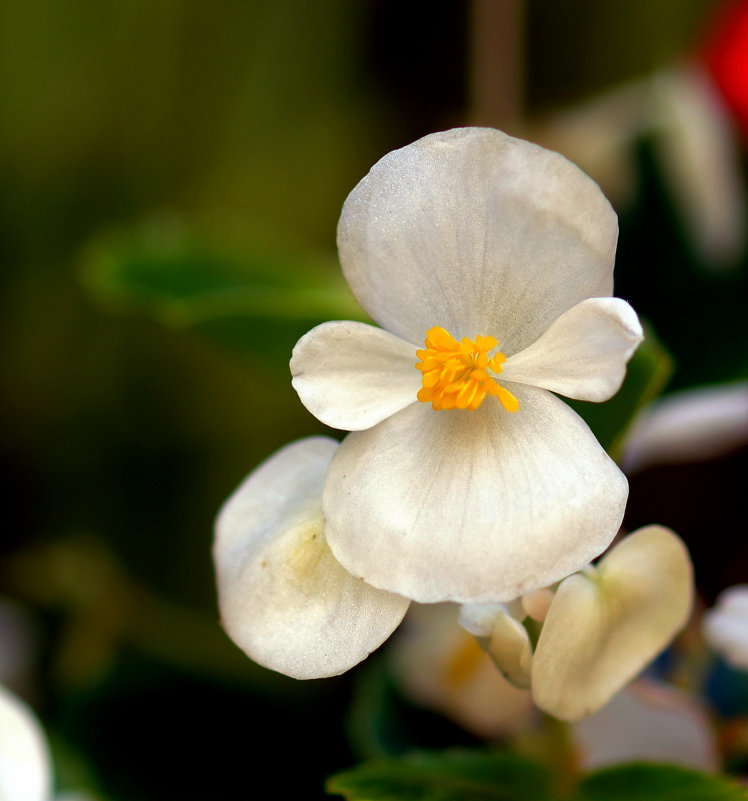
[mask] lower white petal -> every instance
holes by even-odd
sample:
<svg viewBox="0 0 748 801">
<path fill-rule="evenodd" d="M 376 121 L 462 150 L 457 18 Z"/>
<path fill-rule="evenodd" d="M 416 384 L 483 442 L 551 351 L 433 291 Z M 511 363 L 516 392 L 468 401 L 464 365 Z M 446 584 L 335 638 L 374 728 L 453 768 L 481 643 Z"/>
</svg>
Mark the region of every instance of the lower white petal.
<svg viewBox="0 0 748 801">
<path fill-rule="evenodd" d="M 626 365 L 643 338 L 643 331 L 636 314 L 627 302 L 617 298 L 592 298 L 578 303 L 559 317 L 538 340 L 520 352 L 510 357 L 503 366 L 500 380 L 523 383 L 551 390 L 572 398 L 597 402 L 607 400 L 618 391 L 625 376 Z"/>
<path fill-rule="evenodd" d="M 294 349 L 290 363 L 293 385 L 307 409 L 322 422 L 332 427 L 350 431 L 369 428 L 417 400 L 416 395 L 422 384 L 422 374 L 415 368 L 417 347 L 377 327 L 354 321 L 327 322 L 313 329 L 301 338 Z"/>
<path fill-rule="evenodd" d="M 334 558 L 326 542 L 320 500 L 326 471 L 338 444 L 332 439 L 317 437 L 293 443 L 274 455 L 247 478 L 223 507 L 217 521 L 214 551 L 222 624 L 235 643 L 253 659 L 264 666 L 301 680 L 341 674 L 362 660 L 391 634 L 403 617 L 409 603 L 405 598 L 371 587 L 348 573 Z"/>
<path fill-rule="evenodd" d="M 532 665 L 532 692 L 536 705 L 558 718 L 573 721 L 597 711 L 667 645 L 688 620 L 692 602 L 692 567 L 686 548 L 674 533 L 660 526 L 648 526 L 625 538 L 601 562 L 597 569 L 565 579 L 558 588 L 541 632 Z"/>
<path fill-rule="evenodd" d="M 618 531 L 628 492 L 626 479 L 596 441 L 586 424 L 563 402 L 547 391 L 516 385 L 519 411 L 512 415 L 491 397 L 477 411 L 436 411 L 421 402 L 409 407 L 369 430 L 348 435 L 330 466 L 324 494 L 328 541 L 337 558 L 350 572 L 372 584 L 423 602 L 450 600 L 462 602 L 507 601 L 570 575 L 604 550 Z"/>
<path fill-rule="evenodd" d="M 18 698 L 0 685 L 0 800 L 5 801 L 46 801 L 50 797 L 51 779 L 51 764 L 47 742 L 40 724 L 30 709 Z"/>
</svg>

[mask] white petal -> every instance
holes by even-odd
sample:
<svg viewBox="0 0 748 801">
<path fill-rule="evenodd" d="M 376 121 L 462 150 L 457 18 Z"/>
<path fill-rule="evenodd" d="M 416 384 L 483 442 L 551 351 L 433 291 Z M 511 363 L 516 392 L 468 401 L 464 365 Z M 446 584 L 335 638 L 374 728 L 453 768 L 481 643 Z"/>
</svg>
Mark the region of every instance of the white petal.
<svg viewBox="0 0 748 801">
<path fill-rule="evenodd" d="M 313 329 L 300 339 L 294 349 L 290 365 L 293 378 L 292 383 L 305 407 L 321 421 L 332 427 L 345 430 L 362 430 L 370 427 L 417 400 L 416 395 L 422 384 L 422 375 L 416 368 L 418 346 L 408 343 L 381 329 L 360 322 L 343 321 L 325 323 Z"/>
<path fill-rule="evenodd" d="M 250 475 L 225 504 L 217 520 L 214 550 L 221 614 L 224 627 L 236 644 L 258 663 L 296 678 L 314 678 L 336 675 L 354 666 L 385 640 L 398 625 L 408 607 L 407 599 L 378 590 L 351 576 L 334 558 L 326 543 L 321 508 L 321 496 L 325 473 L 338 444 L 333 440 L 319 437 L 298 441 L 279 451 Z"/>
<path fill-rule="evenodd" d="M 433 134 L 383 157 L 354 189 L 344 204 L 338 230 L 338 243 L 342 267 L 354 293 L 373 319 L 405 340 L 420 343 L 431 326 L 442 326 L 458 338 L 492 334 L 508 356 L 532 344 L 558 316 L 585 298 L 611 296 L 614 252 L 617 236 L 617 217 L 598 188 L 584 173 L 560 155 L 488 128 L 464 128 Z"/>
<path fill-rule="evenodd" d="M 737 585 L 721 593 L 714 608 L 707 611 L 702 620 L 702 630 L 707 643 L 724 657 L 734 668 L 748 670 L 748 585 Z"/>
<path fill-rule="evenodd" d="M 607 400 L 617 392 L 625 378 L 626 365 L 643 338 L 643 332 L 635 311 L 624 301 L 617 298 L 592 298 L 579 303 L 560 316 L 536 342 L 507 360 L 500 375 L 500 380 L 523 383 L 548 389 L 571 398 L 598 402 Z"/>
<path fill-rule="evenodd" d="M 403 623 L 386 650 L 399 683 L 413 700 L 446 716 L 477 736 L 492 739 L 510 733 L 525 731 L 535 723 L 539 713 L 532 703 L 529 692 L 513 686 L 499 673 L 490 659 L 479 647 L 474 637 L 457 625 L 457 608 L 454 604 L 413 605 Z"/>
<path fill-rule="evenodd" d="M 572 725 L 571 736 L 577 748 L 582 770 L 589 771 L 610 765 L 642 760 L 664 762 L 709 771 L 716 771 L 720 768 L 716 739 L 706 706 L 697 699 L 673 687 L 641 679 L 624 689 L 597 713 Z"/>
<path fill-rule="evenodd" d="M 45 735 L 37 719 L 27 705 L 4 687 L 0 686 L 0 800 L 5 801 L 49 801 L 51 785 L 51 767 L 49 751 Z"/>
<path fill-rule="evenodd" d="M 532 675 L 533 698 L 539 707 L 563 720 L 577 720 L 599 709 L 665 647 L 687 621 L 692 604 L 692 568 L 685 546 L 675 534 L 661 526 L 648 526 L 625 538 L 601 562 L 596 571 L 570 576 L 559 586 L 540 635 L 533 662 Z"/>
<path fill-rule="evenodd" d="M 494 602 L 510 600 L 563 578 L 601 553 L 618 531 L 628 492 L 626 479 L 596 441 L 588 427 L 565 403 L 544 390 L 516 385 L 519 412 L 509 413 L 493 398 L 488 398 L 477 411 L 434 411 L 429 404 L 416 403 L 371 429 L 348 435 L 331 463 L 323 497 L 328 541 L 335 555 L 350 572 L 375 585 L 420 601 Z"/>
</svg>

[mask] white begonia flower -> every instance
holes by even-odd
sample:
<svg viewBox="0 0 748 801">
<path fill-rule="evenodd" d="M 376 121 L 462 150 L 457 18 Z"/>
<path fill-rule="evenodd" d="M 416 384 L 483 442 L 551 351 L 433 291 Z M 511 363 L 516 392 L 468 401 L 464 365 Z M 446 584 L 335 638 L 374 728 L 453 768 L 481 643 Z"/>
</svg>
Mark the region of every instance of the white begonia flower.
<svg viewBox="0 0 748 801">
<path fill-rule="evenodd" d="M 692 605 L 692 567 L 685 546 L 674 533 L 660 526 L 649 526 L 629 535 L 607 554 L 596 567 L 588 566 L 585 571 L 568 577 L 560 583 L 547 610 L 534 655 L 528 633 L 521 623 L 525 616 L 525 600 L 510 607 L 499 605 L 463 605 L 459 619 L 462 626 L 475 635 L 502 674 L 520 688 L 531 687 L 533 700 L 540 708 L 556 717 L 570 721 L 578 720 L 597 711 L 666 646 L 687 621 Z"/>
<path fill-rule="evenodd" d="M 222 623 L 229 636 L 255 662 L 298 679 L 320 678 L 339 674 L 354 666 L 382 643 L 399 624 L 410 602 L 406 598 L 375 588 L 352 576 L 336 561 L 326 543 L 321 494 L 327 469 L 338 444 L 327 437 L 313 437 L 287 445 L 252 472 L 223 506 L 216 522 L 213 550 Z"/>
<path fill-rule="evenodd" d="M 643 337 L 635 312 L 624 301 L 610 297 L 617 230 L 616 215 L 596 185 L 564 157 L 491 129 L 466 128 L 430 135 L 381 159 L 346 199 L 337 232 L 342 269 L 357 299 L 382 329 L 355 322 L 328 322 L 307 333 L 296 346 L 291 360 L 292 382 L 305 406 L 325 424 L 350 431 L 329 467 L 323 502 L 328 544 L 343 567 L 372 585 L 420 601 L 492 602 L 509 600 L 567 576 L 603 551 L 618 531 L 627 497 L 627 482 L 578 415 L 551 392 L 598 402 L 613 396 L 623 380 L 626 363 Z"/>
<path fill-rule="evenodd" d="M 30 708 L 15 695 L 0 685 L 0 800 L 5 801 L 46 801 L 50 798 L 52 769 L 47 741 L 41 726 Z"/>
<path fill-rule="evenodd" d="M 724 657 L 731 666 L 740 670 L 748 670 L 748 585 L 737 585 L 727 589 L 718 596 L 716 605 L 705 613 L 702 619 L 702 633 L 708 644 Z"/>
</svg>

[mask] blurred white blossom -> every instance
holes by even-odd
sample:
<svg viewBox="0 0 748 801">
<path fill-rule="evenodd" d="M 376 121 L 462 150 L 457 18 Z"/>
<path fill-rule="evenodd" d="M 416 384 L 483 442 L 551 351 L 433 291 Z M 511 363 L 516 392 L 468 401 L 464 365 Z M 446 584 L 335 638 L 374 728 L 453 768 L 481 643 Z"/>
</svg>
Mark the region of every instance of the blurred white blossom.
<svg viewBox="0 0 748 801">
<path fill-rule="evenodd" d="M 728 384 L 714 385 L 679 391 L 656 401 L 645 409 L 634 422 L 624 445 L 622 465 L 628 475 L 654 465 L 704 460 L 717 457 L 748 442 L 748 381 Z"/>
<path fill-rule="evenodd" d="M 702 632 L 707 643 L 726 659 L 729 664 L 738 669 L 748 671 L 748 585 L 737 585 L 727 589 L 718 596 L 715 606 L 703 614 L 702 622 Z"/>
<path fill-rule="evenodd" d="M 579 721 L 572 726 L 571 735 L 581 767 L 585 770 L 594 770 L 605 766 L 633 761 L 665 762 L 708 771 L 717 771 L 721 768 L 715 729 L 705 704 L 697 698 L 666 684 L 642 678 L 622 690 L 608 704 L 591 716 Z"/>
</svg>

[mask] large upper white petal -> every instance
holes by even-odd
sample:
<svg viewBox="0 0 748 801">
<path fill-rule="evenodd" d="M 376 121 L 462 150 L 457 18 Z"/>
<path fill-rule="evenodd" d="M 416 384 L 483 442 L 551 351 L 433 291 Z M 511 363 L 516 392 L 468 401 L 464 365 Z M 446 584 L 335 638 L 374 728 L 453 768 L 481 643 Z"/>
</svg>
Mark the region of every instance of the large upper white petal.
<svg viewBox="0 0 748 801">
<path fill-rule="evenodd" d="M 294 349 L 290 364 L 293 385 L 307 409 L 320 420 L 331 427 L 351 431 L 369 428 L 417 400 L 416 395 L 422 384 L 422 374 L 415 368 L 417 347 L 383 330 L 360 322 L 341 321 L 325 323 L 313 329 L 301 338 Z"/>
<path fill-rule="evenodd" d="M 348 196 L 338 226 L 338 246 L 344 273 L 356 297 L 374 320 L 403 339 L 420 343 L 431 326 L 442 326 L 458 338 L 493 335 L 507 356 L 532 344 L 558 316 L 586 297 L 610 297 L 617 230 L 616 215 L 594 182 L 563 156 L 489 128 L 463 128 L 432 134 L 382 158 Z"/>
<path fill-rule="evenodd" d="M 643 338 L 643 331 L 636 314 L 629 304 L 619 298 L 591 298 L 578 303 L 559 317 L 540 338 L 531 345 L 508 359 L 503 366 L 500 380 L 523 383 L 548 389 L 571 398 L 598 402 L 607 400 L 617 392 L 625 378 L 626 365 Z"/>
<path fill-rule="evenodd" d="M 532 664 L 532 693 L 537 706 L 564 720 L 577 720 L 598 710 L 664 648 L 687 621 L 692 605 L 692 567 L 686 547 L 674 533 L 660 526 L 648 526 L 623 539 L 601 562 L 596 570 L 568 577 L 559 586 L 542 629 Z"/>
<path fill-rule="evenodd" d="M 628 492 L 626 479 L 599 445 L 585 423 L 561 400 L 544 390 L 515 385 L 520 410 L 512 415 L 491 397 L 476 411 L 436 411 L 424 403 L 412 405 L 367 431 L 352 433 L 345 439 L 331 463 L 323 497 L 328 541 L 335 555 L 350 572 L 374 585 L 420 601 L 492 602 L 510 600 L 571 574 L 604 550 L 618 531 Z"/>
<path fill-rule="evenodd" d="M 336 561 L 326 543 L 321 506 L 321 497 L 325 474 L 338 444 L 332 439 L 317 437 L 294 442 L 274 455 L 250 475 L 225 504 L 217 519 L 214 552 L 222 623 L 231 637 L 251 658 L 266 667 L 300 679 L 337 675 L 358 663 L 387 638 L 400 622 L 409 604 L 405 598 L 376 589 L 353 577 Z"/>
<path fill-rule="evenodd" d="M 40 724 L 28 706 L 4 687 L 0 686 L 0 800 L 5 801 L 49 801 L 51 786 L 51 763 L 47 741 Z"/>
</svg>

